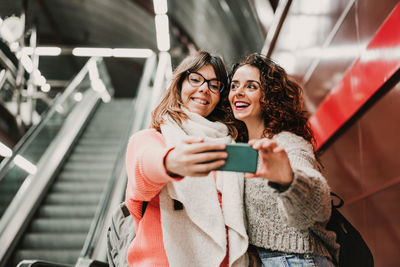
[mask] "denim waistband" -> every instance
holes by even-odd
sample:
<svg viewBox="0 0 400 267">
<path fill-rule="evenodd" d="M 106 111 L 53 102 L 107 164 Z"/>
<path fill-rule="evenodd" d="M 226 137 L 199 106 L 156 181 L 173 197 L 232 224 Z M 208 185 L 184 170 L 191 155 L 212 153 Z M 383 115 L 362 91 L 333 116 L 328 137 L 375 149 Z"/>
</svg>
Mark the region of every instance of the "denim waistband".
<svg viewBox="0 0 400 267">
<path fill-rule="evenodd" d="M 275 257 L 281 257 L 290 255 L 294 255 L 298 257 L 299 258 L 305 259 L 312 258 L 312 255 L 308 254 L 303 254 L 288 252 L 275 251 L 259 247 L 255 247 L 260 257 L 266 258 Z"/>
</svg>

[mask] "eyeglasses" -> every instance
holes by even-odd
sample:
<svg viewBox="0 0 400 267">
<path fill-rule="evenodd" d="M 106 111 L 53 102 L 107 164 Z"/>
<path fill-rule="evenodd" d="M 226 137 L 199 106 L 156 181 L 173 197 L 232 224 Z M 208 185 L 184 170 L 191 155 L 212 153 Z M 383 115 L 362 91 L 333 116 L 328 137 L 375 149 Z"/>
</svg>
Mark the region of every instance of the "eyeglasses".
<svg viewBox="0 0 400 267">
<path fill-rule="evenodd" d="M 188 79 L 189 83 L 194 87 L 199 87 L 205 83 L 206 82 L 207 82 L 208 88 L 210 91 L 216 94 L 222 92 L 224 88 L 224 84 L 216 79 L 206 80 L 200 73 L 187 71 Z"/>
</svg>

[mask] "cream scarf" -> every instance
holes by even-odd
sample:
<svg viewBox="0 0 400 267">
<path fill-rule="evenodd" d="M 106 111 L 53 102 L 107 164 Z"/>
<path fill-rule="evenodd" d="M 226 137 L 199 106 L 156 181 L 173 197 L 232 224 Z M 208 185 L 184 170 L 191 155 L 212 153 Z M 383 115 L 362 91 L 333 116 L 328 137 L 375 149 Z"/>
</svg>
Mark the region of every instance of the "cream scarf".
<svg viewBox="0 0 400 267">
<path fill-rule="evenodd" d="M 227 244 L 225 224 L 228 228 L 229 244 L 229 266 L 247 266 L 247 256 L 248 238 L 245 227 L 245 213 L 243 201 L 244 185 L 244 178 L 242 173 L 222 172 L 217 171 L 216 183 L 212 172 L 206 177 L 186 177 L 180 181 L 168 183 L 162 190 L 160 194 L 160 203 L 161 223 L 164 245 L 170 266 L 203 266 L 207 267 L 214 266 L 218 267 L 226 254 Z M 199 115 L 183 109 L 190 119 L 183 121 L 182 128 L 168 116 L 164 118 L 164 123 L 161 127 L 161 131 L 167 145 L 172 146 L 179 144 L 184 136 L 204 137 L 205 141 L 228 143 L 234 142 L 228 134 L 228 129 L 223 123 L 210 121 Z M 183 210 L 174 210 L 173 199 L 183 203 Z M 222 193 L 222 212 L 219 204 L 217 190 Z"/>
</svg>

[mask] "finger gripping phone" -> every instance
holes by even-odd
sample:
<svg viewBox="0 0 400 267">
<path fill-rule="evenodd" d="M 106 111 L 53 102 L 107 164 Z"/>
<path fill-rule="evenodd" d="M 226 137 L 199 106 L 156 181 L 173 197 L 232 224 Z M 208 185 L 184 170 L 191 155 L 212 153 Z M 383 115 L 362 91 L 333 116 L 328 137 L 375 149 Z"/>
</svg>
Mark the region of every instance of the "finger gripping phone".
<svg viewBox="0 0 400 267">
<path fill-rule="evenodd" d="M 225 150 L 228 154 L 225 165 L 217 169 L 223 171 L 246 172 L 255 173 L 257 169 L 258 155 L 258 151 L 253 149 L 251 146 L 246 143 L 237 143 L 235 144 L 226 144 L 226 148 Z"/>
</svg>

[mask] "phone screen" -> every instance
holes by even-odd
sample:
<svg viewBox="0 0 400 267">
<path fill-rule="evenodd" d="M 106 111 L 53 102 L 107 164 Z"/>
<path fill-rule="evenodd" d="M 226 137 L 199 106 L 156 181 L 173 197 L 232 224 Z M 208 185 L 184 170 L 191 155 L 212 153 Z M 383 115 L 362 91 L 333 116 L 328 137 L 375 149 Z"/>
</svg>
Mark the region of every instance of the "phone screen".
<svg viewBox="0 0 400 267">
<path fill-rule="evenodd" d="M 258 155 L 258 151 L 253 149 L 251 146 L 246 143 L 238 143 L 234 144 L 226 144 L 226 152 L 228 153 L 228 157 L 226 160 L 226 164 L 216 170 L 232 171 L 237 172 L 246 172 L 255 173 L 257 169 Z"/>
</svg>

